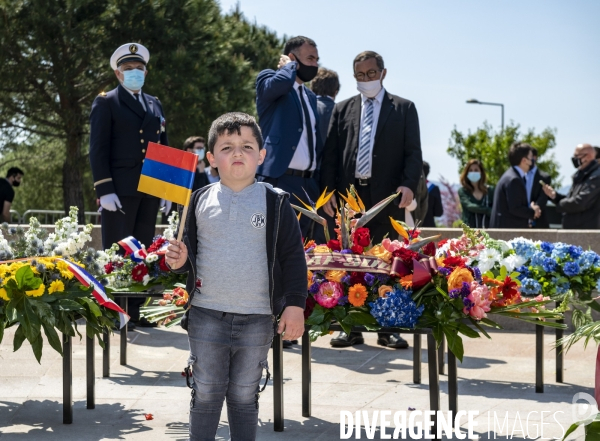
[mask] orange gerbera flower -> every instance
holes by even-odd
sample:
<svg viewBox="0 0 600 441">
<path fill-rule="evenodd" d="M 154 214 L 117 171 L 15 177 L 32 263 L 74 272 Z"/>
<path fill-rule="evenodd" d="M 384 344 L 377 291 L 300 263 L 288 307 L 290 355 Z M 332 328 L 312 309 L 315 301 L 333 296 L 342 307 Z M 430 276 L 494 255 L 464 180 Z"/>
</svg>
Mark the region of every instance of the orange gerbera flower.
<svg viewBox="0 0 600 441">
<path fill-rule="evenodd" d="M 353 305 L 358 307 L 363 306 L 367 298 L 368 294 L 367 290 L 365 286 L 361 284 L 356 284 L 349 288 L 348 299 L 349 303 Z"/>
<path fill-rule="evenodd" d="M 316 246 L 316 242 L 314 240 L 310 240 L 305 244 L 304 249 L 305 251 L 312 247 Z"/>
<path fill-rule="evenodd" d="M 411 274 L 409 274 L 399 279 L 401 285 L 405 288 L 412 288 L 413 282 L 412 284 L 413 275 Z"/>
</svg>

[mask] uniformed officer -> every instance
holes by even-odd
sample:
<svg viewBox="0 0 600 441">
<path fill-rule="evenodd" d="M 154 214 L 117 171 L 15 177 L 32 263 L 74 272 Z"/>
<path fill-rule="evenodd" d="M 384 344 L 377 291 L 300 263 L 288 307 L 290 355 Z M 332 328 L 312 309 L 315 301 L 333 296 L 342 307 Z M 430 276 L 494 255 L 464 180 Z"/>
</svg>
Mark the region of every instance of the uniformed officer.
<svg viewBox="0 0 600 441">
<path fill-rule="evenodd" d="M 138 184 L 147 147 L 149 141 L 168 145 L 165 119 L 162 107 L 157 98 L 143 93 L 142 89 L 147 72 L 146 67 L 150 57 L 149 52 L 142 44 L 130 43 L 121 46 L 115 51 L 110 60 L 110 64 L 120 84 L 118 87 L 106 93 L 102 92 L 93 102 L 90 118 L 91 131 L 90 136 L 90 160 L 94 182 L 94 186 L 102 208 L 101 222 L 103 248 L 108 248 L 120 240 L 131 235 L 147 246 L 151 244 L 154 234 L 160 199 L 137 191 Z M 129 301 L 131 319 L 137 322 L 139 315 L 139 306 L 135 306 L 135 299 Z"/>
</svg>

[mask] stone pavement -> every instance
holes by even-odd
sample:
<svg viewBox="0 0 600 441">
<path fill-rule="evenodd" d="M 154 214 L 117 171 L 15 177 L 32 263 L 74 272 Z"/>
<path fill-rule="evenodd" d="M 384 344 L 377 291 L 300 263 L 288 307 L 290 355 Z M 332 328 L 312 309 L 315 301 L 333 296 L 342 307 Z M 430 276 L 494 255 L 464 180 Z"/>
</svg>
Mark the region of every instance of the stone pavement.
<svg viewBox="0 0 600 441">
<path fill-rule="evenodd" d="M 86 410 L 85 341 L 74 338 L 73 371 L 74 420 L 72 425 L 62 425 L 62 365 L 60 356 L 46 344 L 41 366 L 36 362 L 27 341 L 17 353 L 12 352 L 14 328 L 7 330 L 0 348 L 0 441 L 36 440 L 85 441 L 116 440 L 187 440 L 188 409 L 190 397 L 181 372 L 186 363 L 188 346 L 185 332 L 178 327 L 172 330 L 143 328 L 129 333 L 128 366 L 119 366 L 119 335 L 113 335 L 111 342 L 111 378 L 102 378 L 101 349 L 96 348 L 96 409 Z M 535 393 L 535 333 L 494 331 L 491 340 L 463 338 L 466 356 L 462 364 L 458 364 L 459 410 L 477 411 L 475 433 L 483 439 L 504 439 L 512 433 L 516 439 L 560 437 L 572 421 L 571 402 L 575 393 L 584 392 L 593 395 L 595 348 L 578 344 L 565 357 L 564 384 L 555 383 L 553 340 L 553 331 L 547 328 L 545 336 L 545 393 Z M 429 409 L 426 340 L 423 336 L 423 385 L 412 384 L 412 350 L 393 350 L 376 346 L 376 334 L 366 334 L 366 344 L 346 349 L 334 349 L 329 346 L 330 337 L 323 337 L 313 344 L 313 402 L 311 419 L 301 416 L 301 351 L 298 345 L 284 352 L 285 431 L 281 433 L 273 431 L 272 387 L 267 387 L 261 398 L 258 440 L 340 440 L 340 411 L 366 411 L 370 421 L 376 411 L 405 411 L 407 415 Z M 442 409 L 448 409 L 447 376 L 441 375 Z M 217 436 L 217 440 L 228 440 L 225 409 Z M 579 428 L 567 439 L 583 441 L 583 429 Z M 147 421 L 144 416 L 152 413 L 155 419 Z M 381 433 L 377 430 L 373 439 L 380 439 Z M 412 346 L 412 336 L 407 334 L 407 339 Z M 361 439 L 369 439 L 363 431 Z"/>
</svg>

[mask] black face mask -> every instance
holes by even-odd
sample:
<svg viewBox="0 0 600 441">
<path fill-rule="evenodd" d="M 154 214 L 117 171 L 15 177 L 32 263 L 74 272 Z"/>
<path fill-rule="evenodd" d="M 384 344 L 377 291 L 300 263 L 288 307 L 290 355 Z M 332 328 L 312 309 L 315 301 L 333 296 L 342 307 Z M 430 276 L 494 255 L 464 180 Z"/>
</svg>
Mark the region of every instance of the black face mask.
<svg viewBox="0 0 600 441">
<path fill-rule="evenodd" d="M 582 164 L 582 162 L 581 158 L 576 157 L 572 157 L 571 159 L 573 164 L 575 168 L 579 168 Z"/>
<path fill-rule="evenodd" d="M 16 187 L 20 186 L 20 182 L 18 181 L 13 181 L 12 184 L 12 186 Z"/>
<path fill-rule="evenodd" d="M 296 56 L 296 62 L 298 63 L 297 72 L 297 76 L 304 82 L 309 82 L 314 79 L 318 71 L 318 66 L 310 66 L 303 64 Z"/>
</svg>

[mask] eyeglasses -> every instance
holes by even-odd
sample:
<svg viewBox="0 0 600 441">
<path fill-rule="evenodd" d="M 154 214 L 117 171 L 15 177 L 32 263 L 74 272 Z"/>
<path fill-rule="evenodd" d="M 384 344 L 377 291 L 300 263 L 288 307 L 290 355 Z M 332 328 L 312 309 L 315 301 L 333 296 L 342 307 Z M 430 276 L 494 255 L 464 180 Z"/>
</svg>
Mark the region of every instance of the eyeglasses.
<svg viewBox="0 0 600 441">
<path fill-rule="evenodd" d="M 365 74 L 361 72 L 357 73 L 354 74 L 354 76 L 357 80 L 361 81 L 366 80 L 364 79 L 368 77 L 370 80 L 375 79 L 379 71 L 380 72 L 382 71 L 380 70 L 376 70 L 372 69 L 368 71 L 367 72 L 365 77 Z"/>
</svg>

